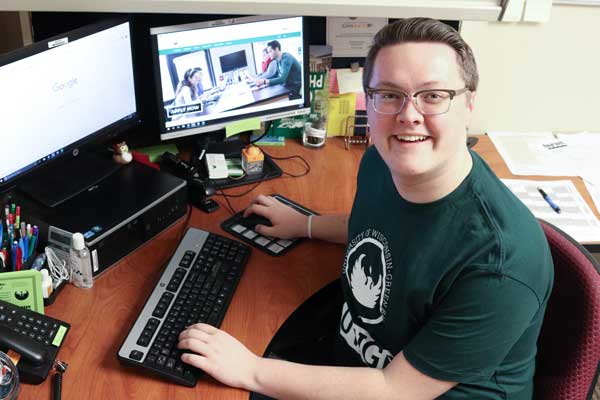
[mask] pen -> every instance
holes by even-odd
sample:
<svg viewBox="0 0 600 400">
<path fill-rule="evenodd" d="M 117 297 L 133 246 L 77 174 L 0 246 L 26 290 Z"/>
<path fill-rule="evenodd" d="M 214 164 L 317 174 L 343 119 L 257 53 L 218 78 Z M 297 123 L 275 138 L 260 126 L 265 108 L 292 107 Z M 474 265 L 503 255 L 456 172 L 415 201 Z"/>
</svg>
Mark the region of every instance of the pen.
<svg viewBox="0 0 600 400">
<path fill-rule="evenodd" d="M 560 208 L 547 194 L 542 188 L 538 187 L 537 190 L 538 190 L 542 197 L 550 206 L 556 213 L 561 213 L 561 209 Z"/>
<path fill-rule="evenodd" d="M 11 249 L 11 264 L 14 272 L 15 270 L 16 272 L 17 258 L 17 250 L 18 244 L 15 240 L 14 242 Z"/>
</svg>

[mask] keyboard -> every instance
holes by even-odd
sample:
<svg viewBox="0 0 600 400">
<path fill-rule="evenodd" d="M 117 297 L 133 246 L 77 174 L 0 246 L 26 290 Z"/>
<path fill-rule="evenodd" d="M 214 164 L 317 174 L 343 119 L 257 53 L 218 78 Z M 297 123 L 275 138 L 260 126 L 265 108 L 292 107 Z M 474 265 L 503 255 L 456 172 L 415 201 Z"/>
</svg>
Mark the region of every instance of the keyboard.
<svg viewBox="0 0 600 400">
<path fill-rule="evenodd" d="M 53 364 L 70 327 L 68 323 L 25 309 L 4 301 L 0 300 L 0 350 L 12 350 L 21 355 L 18 365 L 19 374 L 22 381 L 27 383 L 38 384 L 45 380 Z"/>
<path fill-rule="evenodd" d="M 250 247 L 235 240 L 194 228 L 189 228 L 158 281 L 118 352 L 118 358 L 123 363 L 144 369 L 179 384 L 191 387 L 195 386 L 202 371 L 180 361 L 181 352 L 177 347 L 179 333 L 189 325 L 200 322 L 219 327 L 223 319 L 251 252 Z"/>
<path fill-rule="evenodd" d="M 259 221 L 255 218 L 243 218 L 244 211 L 240 211 L 221 223 L 221 228 L 240 239 L 272 256 L 280 256 L 285 254 L 300 243 L 304 239 L 300 238 L 282 239 L 263 236 L 259 234 L 254 230 L 257 223 L 269 225 L 269 223 Z M 277 200 L 293 208 L 304 215 L 319 215 L 319 214 L 297 203 L 278 194 L 270 194 Z"/>
</svg>

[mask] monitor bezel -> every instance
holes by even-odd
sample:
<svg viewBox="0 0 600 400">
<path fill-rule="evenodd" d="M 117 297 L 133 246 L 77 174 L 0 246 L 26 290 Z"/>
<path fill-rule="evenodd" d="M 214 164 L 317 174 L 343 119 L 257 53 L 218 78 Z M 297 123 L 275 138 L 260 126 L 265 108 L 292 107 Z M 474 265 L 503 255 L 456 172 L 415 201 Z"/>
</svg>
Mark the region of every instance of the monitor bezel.
<svg viewBox="0 0 600 400">
<path fill-rule="evenodd" d="M 132 21 L 130 17 L 118 17 L 105 20 L 65 32 L 10 52 L 0 56 L 0 67 L 16 62 L 29 57 L 67 45 L 92 35 L 126 23 L 128 24 L 132 64 L 132 76 L 134 88 L 135 104 L 135 110 L 132 114 L 121 119 L 96 131 L 90 133 L 79 140 L 56 150 L 60 152 L 53 157 L 33 166 L 27 166 L 25 170 L 14 171 L 15 175 L 0 183 L 0 194 L 17 186 L 19 182 L 42 169 L 77 157 L 84 151 L 86 147 L 91 145 L 109 140 L 141 124 L 140 113 L 140 101 L 138 97 L 135 52 L 132 30 Z M 49 43 L 57 43 L 50 47 Z M 66 43 L 58 44 L 66 40 Z"/>
<path fill-rule="evenodd" d="M 217 20 L 150 28 L 154 77 L 154 83 L 158 116 L 160 139 L 164 141 L 217 131 L 225 128 L 228 124 L 250 118 L 260 117 L 263 122 L 281 118 L 302 115 L 310 113 L 309 71 L 308 65 L 309 55 L 309 47 L 307 31 L 308 26 L 306 17 L 295 15 L 276 15 L 274 16 L 254 16 L 234 18 L 229 18 Z M 303 77 L 304 81 L 303 90 L 304 103 L 300 105 L 292 105 L 271 110 L 264 110 L 208 121 L 206 125 L 171 131 L 167 131 L 165 116 L 163 111 L 164 105 L 161 81 L 158 42 L 157 37 L 161 34 L 179 32 L 189 30 L 202 29 L 228 25 L 233 25 L 282 19 L 288 18 L 302 18 L 303 68 Z"/>
</svg>

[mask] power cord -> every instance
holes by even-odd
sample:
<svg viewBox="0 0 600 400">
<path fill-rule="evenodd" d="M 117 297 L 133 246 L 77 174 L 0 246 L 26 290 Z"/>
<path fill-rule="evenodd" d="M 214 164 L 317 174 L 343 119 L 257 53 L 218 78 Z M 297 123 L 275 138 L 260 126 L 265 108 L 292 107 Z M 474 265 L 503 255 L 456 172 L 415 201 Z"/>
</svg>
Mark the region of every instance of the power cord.
<svg viewBox="0 0 600 400">
<path fill-rule="evenodd" d="M 62 376 L 67 369 L 68 365 L 67 363 L 57 360 L 56 360 L 53 366 L 55 371 L 53 378 L 53 400 L 61 400 L 62 396 Z"/>
<path fill-rule="evenodd" d="M 66 265 L 66 260 L 61 260 L 58 256 L 53 248 L 46 246 L 45 249 L 45 254 L 46 254 L 49 272 L 54 282 L 67 281 L 70 279 L 70 272 Z"/>
<path fill-rule="evenodd" d="M 221 189 L 219 189 L 215 195 L 222 196 L 225 200 L 228 206 L 228 210 L 231 214 L 232 215 L 236 214 L 236 212 L 229 200 L 229 198 L 237 198 L 242 197 L 256 189 L 263 181 L 259 181 L 249 189 L 241 193 L 237 194 L 227 194 Z"/>
<path fill-rule="evenodd" d="M 266 122 L 264 132 L 258 137 L 253 140 L 249 140 L 249 144 L 253 144 L 257 142 L 265 136 L 267 135 L 271 128 L 273 124 L 273 122 L 274 121 L 270 120 Z"/>
<path fill-rule="evenodd" d="M 280 160 L 278 161 L 285 160 L 297 159 L 301 160 L 304 164 L 306 168 L 304 172 L 300 174 L 292 174 L 288 172 L 282 170 L 282 173 L 291 177 L 295 178 L 304 176 L 310 173 L 311 168 L 310 167 L 309 163 L 302 157 L 298 155 L 294 155 L 286 157 L 276 157 L 272 156 L 264 151 L 264 149 L 262 149 L 263 153 L 275 160 Z"/>
</svg>

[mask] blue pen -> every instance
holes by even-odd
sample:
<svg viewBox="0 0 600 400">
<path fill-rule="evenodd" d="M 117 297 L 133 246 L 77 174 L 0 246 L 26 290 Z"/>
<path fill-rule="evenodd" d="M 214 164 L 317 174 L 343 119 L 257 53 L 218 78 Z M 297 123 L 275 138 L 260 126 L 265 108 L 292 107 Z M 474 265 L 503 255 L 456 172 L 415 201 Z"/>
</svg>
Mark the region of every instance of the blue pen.
<svg viewBox="0 0 600 400">
<path fill-rule="evenodd" d="M 23 257 L 23 263 L 25 263 L 28 259 L 28 253 L 29 255 L 28 249 L 29 243 L 29 239 L 26 234 L 23 239 L 23 253 L 22 259 Z"/>
<path fill-rule="evenodd" d="M 3 239 L 3 224 L 1 220 L 0 222 L 0 248 L 2 247 Z"/>
<path fill-rule="evenodd" d="M 17 241 L 14 241 L 11 250 L 11 258 L 13 271 L 16 271 L 17 259 L 17 249 L 18 245 Z"/>
<path fill-rule="evenodd" d="M 538 190 L 542 197 L 550 206 L 556 213 L 561 213 L 561 209 L 560 208 L 547 194 L 542 188 L 538 187 L 537 190 Z"/>
</svg>

